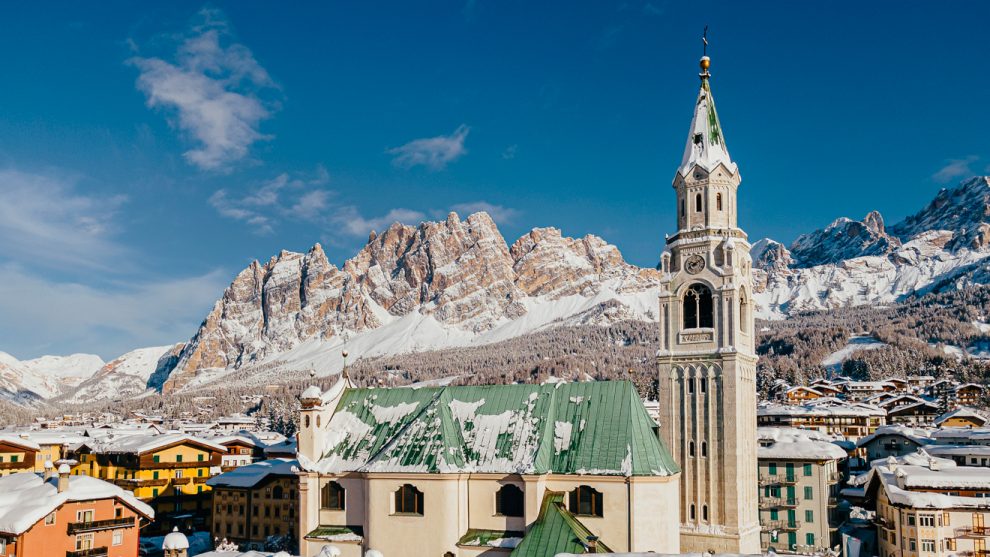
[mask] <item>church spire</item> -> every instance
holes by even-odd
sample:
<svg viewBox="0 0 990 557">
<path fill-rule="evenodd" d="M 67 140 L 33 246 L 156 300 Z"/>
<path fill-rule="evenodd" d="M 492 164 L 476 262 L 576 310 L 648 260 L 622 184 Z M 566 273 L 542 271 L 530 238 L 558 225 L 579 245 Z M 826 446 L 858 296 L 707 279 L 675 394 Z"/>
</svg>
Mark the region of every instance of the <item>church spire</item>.
<svg viewBox="0 0 990 557">
<path fill-rule="evenodd" d="M 710 58 L 705 54 L 700 60 L 700 71 L 701 85 L 683 157 L 677 173 L 686 177 L 696 165 L 709 173 L 722 163 L 731 174 L 736 174 L 738 170 L 728 153 L 722 129 L 717 114 L 709 82 L 710 78 Z M 707 50 L 707 39 L 705 45 Z"/>
</svg>

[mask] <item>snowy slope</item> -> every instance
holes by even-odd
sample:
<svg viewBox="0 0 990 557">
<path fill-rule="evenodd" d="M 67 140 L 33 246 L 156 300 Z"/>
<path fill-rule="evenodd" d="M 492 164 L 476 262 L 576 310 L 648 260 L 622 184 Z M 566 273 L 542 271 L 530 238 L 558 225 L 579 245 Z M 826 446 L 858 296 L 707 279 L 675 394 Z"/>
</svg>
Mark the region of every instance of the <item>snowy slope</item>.
<svg viewBox="0 0 990 557">
<path fill-rule="evenodd" d="M 79 403 L 99 399 L 117 399 L 140 394 L 148 390 L 150 379 L 158 367 L 160 360 L 166 357 L 175 349 L 176 345 L 143 348 L 131 351 L 105 364 L 94 374 L 61 399 L 67 402 Z"/>
<path fill-rule="evenodd" d="M 105 364 L 99 356 L 88 354 L 75 354 L 67 356 L 45 356 L 30 360 L 20 361 L 9 354 L 0 351 L 0 397 L 12 399 L 51 398 L 71 390 L 97 372 Z"/>
</svg>

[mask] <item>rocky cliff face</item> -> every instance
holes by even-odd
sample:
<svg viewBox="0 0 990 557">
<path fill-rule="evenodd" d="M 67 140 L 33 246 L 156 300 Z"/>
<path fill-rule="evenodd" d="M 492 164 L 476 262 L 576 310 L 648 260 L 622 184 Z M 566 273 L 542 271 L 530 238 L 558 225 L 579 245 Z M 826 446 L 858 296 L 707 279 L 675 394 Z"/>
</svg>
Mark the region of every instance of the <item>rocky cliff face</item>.
<svg viewBox="0 0 990 557">
<path fill-rule="evenodd" d="M 772 318 L 788 316 L 798 311 L 825 309 L 864 304 L 888 303 L 915 294 L 975 283 L 985 283 L 984 277 L 990 276 L 990 267 L 986 259 L 990 252 L 990 177 L 977 177 L 965 181 L 954 187 L 941 190 L 930 204 L 918 213 L 886 229 L 879 213 L 873 211 L 861 222 L 843 218 L 835 221 L 824 229 L 800 236 L 786 251 L 779 243 L 768 240 L 754 244 L 753 254 L 759 316 Z"/>
<path fill-rule="evenodd" d="M 395 223 L 379 235 L 373 233 L 365 247 L 339 269 L 330 263 L 319 244 L 305 254 L 284 251 L 264 264 L 254 262 L 237 276 L 179 356 L 163 385 L 165 391 L 183 386 L 204 370 L 241 368 L 296 349 L 304 350 L 320 343 L 332 345 L 390 325 L 397 330 L 387 341 L 393 343 L 401 336 L 416 337 L 412 349 L 427 349 L 468 343 L 479 337 L 498 338 L 501 330 L 511 323 L 518 327 L 508 334 L 520 334 L 551 321 L 572 318 L 582 320 L 644 318 L 644 300 L 650 300 L 658 278 L 655 271 L 626 264 L 617 248 L 597 237 L 567 238 L 554 228 L 535 229 L 509 247 L 489 215 L 477 212 L 463 221 L 452 212 L 445 221 L 424 223 L 416 227 Z M 567 298 L 572 303 L 556 305 L 547 316 L 545 302 Z"/>
</svg>

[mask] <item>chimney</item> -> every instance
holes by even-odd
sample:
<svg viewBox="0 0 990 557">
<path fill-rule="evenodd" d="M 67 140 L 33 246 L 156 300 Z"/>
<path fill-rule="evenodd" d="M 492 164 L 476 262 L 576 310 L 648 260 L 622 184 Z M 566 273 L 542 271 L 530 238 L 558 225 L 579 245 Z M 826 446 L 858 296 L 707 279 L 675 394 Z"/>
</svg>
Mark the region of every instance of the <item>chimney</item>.
<svg viewBox="0 0 990 557">
<path fill-rule="evenodd" d="M 593 553 L 597 553 L 598 537 L 593 535 L 587 537 L 586 550 L 585 552 L 590 554 Z"/>
<path fill-rule="evenodd" d="M 66 464 L 62 464 L 58 469 L 58 480 L 57 489 L 58 493 L 62 493 L 69 489 L 69 476 L 72 469 Z"/>
<path fill-rule="evenodd" d="M 54 466 L 50 459 L 44 462 L 44 479 L 46 482 L 52 478 L 54 473 Z"/>
</svg>

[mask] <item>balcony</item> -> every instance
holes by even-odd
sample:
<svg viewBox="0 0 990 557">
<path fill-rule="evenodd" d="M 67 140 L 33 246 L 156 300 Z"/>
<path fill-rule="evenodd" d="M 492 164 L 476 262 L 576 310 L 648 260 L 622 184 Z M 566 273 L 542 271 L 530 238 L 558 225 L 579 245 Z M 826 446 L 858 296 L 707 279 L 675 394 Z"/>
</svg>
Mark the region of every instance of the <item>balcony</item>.
<svg viewBox="0 0 990 557">
<path fill-rule="evenodd" d="M 66 551 L 66 557 L 106 557 L 108 554 L 108 547 L 99 547 L 97 548 L 93 548 L 74 551 Z"/>
<path fill-rule="evenodd" d="M 966 526 L 955 529 L 955 533 L 957 537 L 974 538 L 979 538 L 990 537 L 990 527 L 984 526 Z"/>
<path fill-rule="evenodd" d="M 761 498 L 759 502 L 759 508 L 766 509 L 796 507 L 798 503 L 797 499 L 791 498 L 770 497 L 768 498 Z"/>
<path fill-rule="evenodd" d="M 796 530 L 800 528 L 802 522 L 798 521 L 774 520 L 761 523 L 761 530 L 764 531 L 769 532 L 777 530 L 780 531 Z"/>
<path fill-rule="evenodd" d="M 827 502 L 827 506 L 832 507 L 834 507 L 838 505 L 838 498 L 834 496 L 829 496 Z"/>
<path fill-rule="evenodd" d="M 67 529 L 68 535 L 72 535 L 85 532 L 91 532 L 104 530 L 131 527 L 135 526 L 135 520 L 132 516 L 131 518 L 121 518 L 83 522 L 73 522 L 68 524 Z"/>
<path fill-rule="evenodd" d="M 827 483 L 839 483 L 845 480 L 844 475 L 840 472 L 832 472 L 827 475 Z"/>
<path fill-rule="evenodd" d="M 759 485 L 762 486 L 783 485 L 796 483 L 796 476 L 780 475 L 775 475 L 771 476 L 759 476 Z"/>
<path fill-rule="evenodd" d="M 176 477 L 178 478 L 173 478 L 172 481 L 173 485 L 188 485 L 190 482 L 192 478 L 188 477 Z"/>
<path fill-rule="evenodd" d="M 120 487 L 131 490 L 140 487 L 159 487 L 167 485 L 169 480 L 167 479 L 147 479 L 133 478 L 125 479 L 119 478 L 111 480 L 113 481 L 111 482 Z"/>
</svg>

